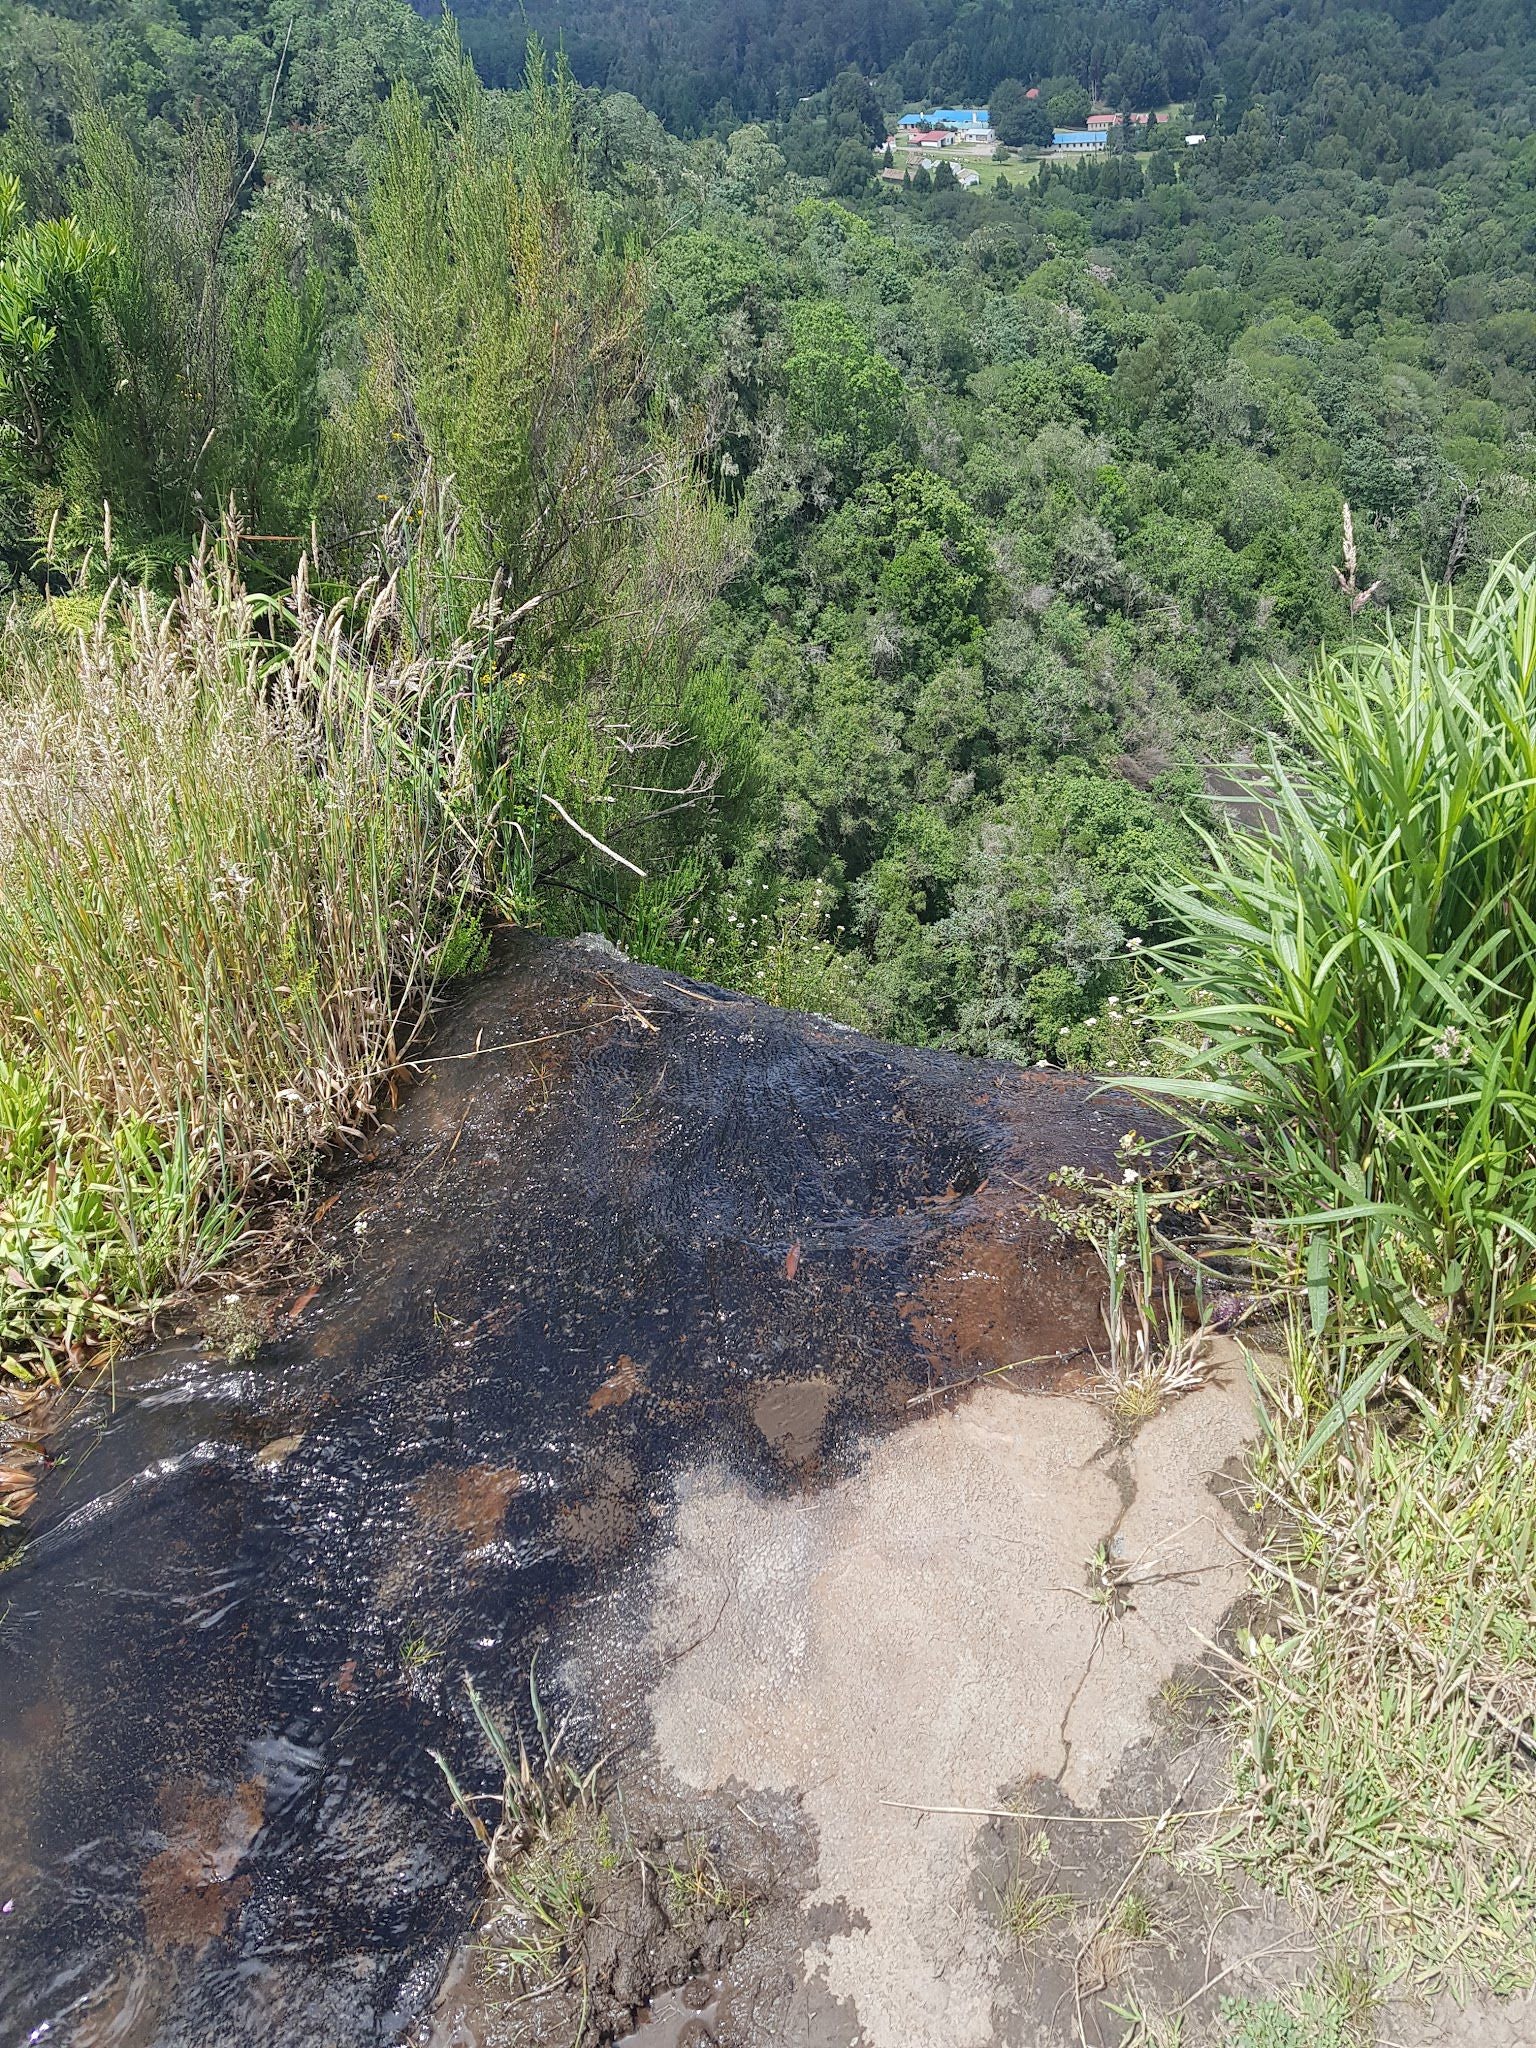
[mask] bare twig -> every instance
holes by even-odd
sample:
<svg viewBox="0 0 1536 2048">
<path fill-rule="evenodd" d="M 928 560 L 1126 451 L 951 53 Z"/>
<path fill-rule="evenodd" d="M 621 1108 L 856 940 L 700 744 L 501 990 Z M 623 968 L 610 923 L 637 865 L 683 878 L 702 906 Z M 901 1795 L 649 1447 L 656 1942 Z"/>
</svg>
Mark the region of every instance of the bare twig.
<svg viewBox="0 0 1536 2048">
<path fill-rule="evenodd" d="M 642 879 L 647 879 L 647 871 L 603 842 L 578 822 L 560 802 L 546 791 L 540 791 L 541 797 L 569 827 L 601 854 Z"/>
</svg>

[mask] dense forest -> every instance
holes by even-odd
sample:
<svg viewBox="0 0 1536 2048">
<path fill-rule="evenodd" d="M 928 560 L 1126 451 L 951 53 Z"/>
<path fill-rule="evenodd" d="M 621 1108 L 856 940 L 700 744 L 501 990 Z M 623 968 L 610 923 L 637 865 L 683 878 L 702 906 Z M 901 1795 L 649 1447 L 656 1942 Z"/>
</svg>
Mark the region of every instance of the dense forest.
<svg viewBox="0 0 1536 2048">
<path fill-rule="evenodd" d="M 1437 7 L 1404 0 L 1368 4 L 1168 5 L 957 5 L 954 0 L 895 0 L 889 5 L 733 4 L 733 0 L 695 0 L 638 11 L 609 0 L 536 0 L 525 9 L 478 7 L 464 14 L 465 33 L 487 75 L 503 83 L 517 76 L 525 23 L 565 48 L 583 82 L 638 95 L 678 132 L 724 131 L 746 118 L 784 117 L 850 67 L 875 81 L 890 99 L 949 103 L 986 100 L 1002 79 L 1075 81 L 1111 107 L 1152 108 L 1173 98 L 1235 129 L 1256 99 L 1313 140 L 1344 131 L 1355 149 L 1403 154 L 1387 136 L 1402 122 L 1427 121 L 1433 151 L 1449 101 L 1512 111 L 1533 85 L 1529 9 L 1518 3 Z"/>
<path fill-rule="evenodd" d="M 542 22 L 572 53 L 569 117 L 596 267 L 623 265 L 627 389 L 610 393 L 636 468 L 680 462 L 700 495 L 695 626 L 671 706 L 655 708 L 708 797 L 632 829 L 667 844 L 644 878 L 561 858 L 537 913 L 556 928 L 596 923 L 653 957 L 711 957 L 717 977 L 783 988 L 889 1033 L 1023 1058 L 1079 1054 L 1128 977 L 1127 944 L 1157 935 L 1154 885 L 1213 820 L 1211 763 L 1249 750 L 1270 719 L 1265 668 L 1296 665 L 1437 581 L 1477 574 L 1532 525 L 1536 143 L 1525 130 L 1530 42 L 1519 9 L 967 10 L 916 7 L 818 16 L 746 12 L 654 15 L 643 61 L 608 44 L 604 10 Z M 231 509 L 259 574 L 285 577 L 311 527 L 332 574 L 357 573 L 377 522 L 427 459 L 468 501 L 488 492 L 482 570 L 533 596 L 541 565 L 515 557 L 516 516 L 489 454 L 506 377 L 445 353 L 475 252 L 455 245 L 450 191 L 441 246 L 406 236 L 399 152 L 441 149 L 440 181 L 464 169 L 440 117 L 403 142 L 390 89 L 402 77 L 443 113 L 441 31 L 386 1 L 210 14 L 134 5 L 101 16 L 7 2 L 0 562 L 13 585 L 58 591 L 81 570 L 109 504 L 117 560 L 164 580 Z M 1004 71 L 1041 80 L 1049 102 L 1186 99 L 1213 132 L 1191 151 L 1177 122 L 1080 166 L 1020 157 L 975 192 L 946 172 L 878 184 L 876 146 L 905 98 L 992 88 Z M 493 77 L 518 75 L 522 29 L 495 54 L 484 19 L 464 26 Z M 492 98 L 481 138 L 520 115 Z M 430 288 L 441 322 L 406 304 Z"/>
</svg>

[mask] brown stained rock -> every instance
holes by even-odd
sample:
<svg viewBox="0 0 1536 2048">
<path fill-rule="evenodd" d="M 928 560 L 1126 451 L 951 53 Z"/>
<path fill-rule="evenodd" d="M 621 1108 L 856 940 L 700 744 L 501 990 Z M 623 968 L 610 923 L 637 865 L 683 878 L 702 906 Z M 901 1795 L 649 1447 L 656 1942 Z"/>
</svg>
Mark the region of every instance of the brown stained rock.
<svg viewBox="0 0 1536 2048">
<path fill-rule="evenodd" d="M 0 1873 L 0 1886 L 6 1894 L 30 1881 L 33 1869 L 29 1848 L 30 1833 L 37 1811 L 43 1806 L 48 1788 L 47 1772 L 39 1767 L 39 1760 L 62 1751 L 70 1718 L 65 1704 L 50 1694 L 31 1707 L 11 1729 L 0 1729 Z"/>
<path fill-rule="evenodd" d="M 303 1441 L 304 1433 L 298 1432 L 275 1438 L 262 1446 L 253 1454 L 253 1463 L 257 1469 L 271 1469 L 280 1465 L 299 1448 Z"/>
<path fill-rule="evenodd" d="M 250 1878 L 235 1873 L 262 1824 L 266 1789 L 256 1780 L 242 1781 L 231 1794 L 220 1794 L 194 1780 L 181 1780 L 161 1788 L 160 1803 L 167 1845 L 144 1867 L 139 1887 L 147 1941 L 157 1950 L 202 1945 L 223 1933 L 249 1893 Z"/>
<path fill-rule="evenodd" d="M 626 1354 L 621 1354 L 613 1370 L 592 1394 L 587 1403 L 587 1415 L 594 1415 L 609 1407 L 623 1405 L 644 1387 L 645 1370 Z"/>
<path fill-rule="evenodd" d="M 1034 1385 L 1081 1384 L 1082 1372 L 1068 1375 L 1065 1369 L 1086 1359 L 1088 1349 L 1102 1341 L 1103 1271 L 1085 1248 L 1071 1244 L 1038 1217 L 1030 1204 L 1004 1190 L 985 1188 L 972 1200 L 973 1213 L 944 1238 L 938 1260 L 903 1307 L 908 1324 L 942 1380 L 1013 1366 L 1023 1368 Z"/>
<path fill-rule="evenodd" d="M 835 1390 L 832 1382 L 825 1377 L 817 1376 L 800 1379 L 779 1379 L 763 1381 L 755 1391 L 752 1407 L 753 1421 L 774 1450 L 788 1464 L 798 1467 L 812 1463 L 820 1450 Z"/>
<path fill-rule="evenodd" d="M 444 1465 L 431 1469 L 418 1483 L 411 1495 L 412 1505 L 434 1530 L 449 1532 L 465 1539 L 470 1548 L 484 1548 L 500 1537 L 508 1507 L 523 1487 L 522 1474 L 514 1467 Z"/>
<path fill-rule="evenodd" d="M 594 1468 L 590 1489 L 583 1498 L 562 1505 L 554 1515 L 555 1534 L 568 1552 L 583 1561 L 595 1562 L 614 1556 L 629 1543 L 639 1525 L 640 1505 L 637 1496 L 638 1475 L 632 1462 L 620 1454 L 600 1460 Z"/>
</svg>

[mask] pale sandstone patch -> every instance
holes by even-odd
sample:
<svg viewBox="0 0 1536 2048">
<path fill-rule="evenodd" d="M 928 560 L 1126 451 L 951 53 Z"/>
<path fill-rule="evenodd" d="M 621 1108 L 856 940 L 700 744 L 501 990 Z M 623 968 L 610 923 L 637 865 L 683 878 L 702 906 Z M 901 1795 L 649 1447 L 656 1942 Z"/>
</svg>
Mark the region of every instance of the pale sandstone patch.
<svg viewBox="0 0 1536 2048">
<path fill-rule="evenodd" d="M 716 1471 L 686 1480 L 674 1545 L 660 1564 L 651 1645 L 666 1670 L 650 1701 L 659 1759 L 686 1785 L 704 1791 L 731 1783 L 801 1793 L 818 1840 L 818 1884 L 807 1905 L 843 1908 L 806 1958 L 833 1997 L 854 2003 L 869 2048 L 984 2048 L 994 2039 L 993 1998 L 999 1964 L 996 1931 L 971 1895 L 968 1843 L 978 1822 L 909 1810 L 914 1806 L 995 1806 L 1004 1788 L 1034 1775 L 1056 1779 L 1075 1802 L 1092 1803 L 1129 1747 L 1150 1733 L 1157 1685 L 1200 1651 L 1244 1586 L 1243 1562 L 1221 1533 L 1224 1513 L 1209 1484 L 1253 1433 L 1245 1385 L 1230 1361 L 1219 1380 L 1150 1421 L 1130 1446 L 1118 1446 L 1106 1415 L 1082 1401 L 983 1386 L 963 1405 L 872 1444 L 861 1472 L 816 1494 L 768 1499 Z M 1091 1599 L 1087 1563 L 1102 1541 L 1132 1570 L 1163 1574 L 1136 1585 L 1130 1611 L 1114 1618 Z"/>
</svg>

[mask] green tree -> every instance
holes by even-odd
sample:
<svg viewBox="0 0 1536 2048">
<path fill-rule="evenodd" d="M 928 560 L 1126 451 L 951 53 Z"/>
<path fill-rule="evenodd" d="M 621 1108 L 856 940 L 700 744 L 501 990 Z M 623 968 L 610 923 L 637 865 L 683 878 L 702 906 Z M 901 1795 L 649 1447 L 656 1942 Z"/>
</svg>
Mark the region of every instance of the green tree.
<svg viewBox="0 0 1536 2048">
<path fill-rule="evenodd" d="M 1058 75 L 1045 79 L 1040 86 L 1040 101 L 1044 104 L 1053 127 L 1082 128 L 1092 108 L 1092 97 L 1087 87 L 1072 75 Z"/>
<path fill-rule="evenodd" d="M 1016 78 L 1006 78 L 994 86 L 989 96 L 988 106 L 990 123 L 999 141 L 1010 147 L 1025 146 L 1032 138 L 1028 131 L 1028 117 L 1039 103 L 1027 98 L 1025 85 Z"/>
<path fill-rule="evenodd" d="M 874 174 L 869 148 L 863 141 L 848 138 L 838 145 L 828 179 L 829 190 L 841 196 L 857 197 L 866 192 L 873 181 Z"/>
<path fill-rule="evenodd" d="M 93 354 L 95 316 L 108 252 L 71 217 L 27 224 L 18 177 L 0 173 L 0 559 L 13 577 L 28 567 L 40 525 L 38 496 L 56 481 L 71 410 L 80 404 L 91 381 L 87 366 Z"/>
<path fill-rule="evenodd" d="M 853 483 L 872 456 L 903 441 L 906 434 L 905 398 L 901 378 L 893 364 L 871 344 L 842 305 L 830 300 L 812 300 L 793 307 L 788 323 L 790 347 L 784 366 L 789 423 L 809 432 L 836 478 L 846 486 Z"/>
<path fill-rule="evenodd" d="M 349 525 L 367 526 L 379 500 L 404 497 L 427 465 L 452 482 L 463 516 L 460 544 L 479 575 L 499 578 L 510 603 L 536 605 L 535 625 L 559 643 L 599 604 L 628 554 L 656 464 L 639 416 L 647 373 L 647 279 L 636 249 L 609 236 L 581 176 L 573 130 L 574 89 L 565 71 L 548 72 L 534 51 L 522 121 L 505 140 L 466 59 L 449 49 L 443 67 L 435 116 L 411 86 L 398 87 L 386 106 L 357 235 L 367 370 L 356 404 L 341 423 L 331 456 L 337 511 Z"/>
</svg>

